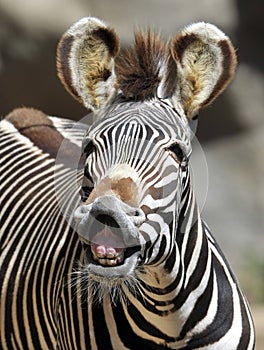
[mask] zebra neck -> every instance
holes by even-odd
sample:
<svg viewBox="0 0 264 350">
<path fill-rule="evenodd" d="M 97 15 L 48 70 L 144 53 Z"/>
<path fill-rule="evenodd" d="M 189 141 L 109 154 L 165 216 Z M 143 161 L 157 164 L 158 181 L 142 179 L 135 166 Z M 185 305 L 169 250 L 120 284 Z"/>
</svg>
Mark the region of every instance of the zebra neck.
<svg viewBox="0 0 264 350">
<path fill-rule="evenodd" d="M 156 264 L 147 266 L 144 270 L 145 273 L 140 276 L 142 282 L 139 294 L 134 302 L 141 308 L 148 310 L 151 323 L 157 325 L 161 332 L 168 335 L 176 340 L 176 344 L 183 347 L 186 340 L 181 332 L 189 317 L 191 311 L 195 306 L 195 302 L 199 299 L 201 304 L 203 299 L 198 297 L 206 294 L 211 287 L 211 267 L 212 261 L 205 227 L 201 219 L 198 208 L 191 191 L 186 201 L 187 205 L 183 205 L 179 216 L 178 227 L 175 226 L 174 243 L 171 248 L 165 259 Z M 204 304 L 204 309 L 208 309 L 208 300 L 206 296 Z"/>
<path fill-rule="evenodd" d="M 158 264 L 146 267 L 144 273 L 140 276 L 141 280 L 141 286 L 136 300 L 132 301 L 140 308 L 146 309 L 149 314 L 149 321 L 158 327 L 161 332 L 168 335 L 174 340 L 179 339 L 175 344 L 184 347 L 186 339 L 181 335 L 181 331 L 186 323 L 190 315 L 190 311 L 194 308 L 197 298 L 204 294 L 207 289 L 210 278 L 211 264 L 207 256 L 211 254 L 208 248 L 208 244 L 200 216 L 196 210 L 196 219 L 188 229 L 183 232 L 182 227 L 178 227 L 174 244 L 165 260 Z M 205 309 L 208 307 L 206 298 Z M 189 226 L 185 224 L 184 226 L 185 230 Z"/>
<path fill-rule="evenodd" d="M 197 204 L 192 190 L 189 188 L 182 203 L 180 213 L 177 220 L 178 224 L 174 223 L 170 226 L 171 231 L 170 233 L 173 243 L 167 241 L 167 251 L 165 255 L 163 251 L 163 259 L 147 266 L 144 269 L 144 274 L 140 277 L 146 284 L 149 290 L 157 291 L 157 297 L 162 294 L 162 301 L 167 294 L 167 300 L 171 300 L 177 296 L 188 284 L 193 271 L 195 267 L 200 253 L 205 249 L 208 255 L 208 247 L 204 229 L 204 225 L 201 219 Z"/>
</svg>

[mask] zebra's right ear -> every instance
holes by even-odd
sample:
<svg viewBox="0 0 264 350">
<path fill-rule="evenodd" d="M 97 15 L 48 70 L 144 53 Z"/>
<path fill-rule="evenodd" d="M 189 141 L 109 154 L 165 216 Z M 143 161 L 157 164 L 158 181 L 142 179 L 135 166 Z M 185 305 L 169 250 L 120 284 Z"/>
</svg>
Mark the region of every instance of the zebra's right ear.
<svg viewBox="0 0 264 350">
<path fill-rule="evenodd" d="M 59 78 L 68 92 L 87 108 L 95 112 L 107 105 L 115 94 L 116 77 L 114 70 L 114 60 L 119 50 L 119 40 L 114 30 L 106 26 L 104 22 L 92 17 L 86 17 L 73 24 L 65 33 L 62 37 L 58 45 L 57 52 L 57 69 Z"/>
</svg>

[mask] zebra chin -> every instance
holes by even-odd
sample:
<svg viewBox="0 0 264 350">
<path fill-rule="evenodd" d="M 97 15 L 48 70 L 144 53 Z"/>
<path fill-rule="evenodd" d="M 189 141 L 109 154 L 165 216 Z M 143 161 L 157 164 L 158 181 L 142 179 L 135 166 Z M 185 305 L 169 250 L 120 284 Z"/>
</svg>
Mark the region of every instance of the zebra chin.
<svg viewBox="0 0 264 350">
<path fill-rule="evenodd" d="M 139 287 L 140 281 L 135 273 L 135 270 L 137 266 L 137 256 L 135 255 L 127 260 L 124 264 L 114 268 L 108 268 L 106 274 L 106 268 L 101 266 L 97 266 L 92 263 L 79 263 L 78 269 L 75 270 L 70 276 L 68 283 L 75 288 L 76 296 L 85 303 L 87 300 L 89 304 L 93 305 L 97 304 L 98 305 L 102 304 L 105 299 L 110 301 L 114 306 L 121 300 L 127 304 L 129 303 L 128 297 L 128 292 L 136 297 L 140 291 Z"/>
<path fill-rule="evenodd" d="M 91 246 L 93 245 L 88 243 L 88 244 L 83 242 L 85 252 L 84 263 L 87 267 L 87 271 L 93 278 L 96 282 L 101 282 L 107 278 L 111 281 L 115 280 L 115 283 L 123 283 L 123 279 L 127 278 L 128 276 L 133 275 L 137 267 L 140 263 L 140 250 L 141 250 L 140 246 L 136 246 L 132 248 L 128 248 L 124 249 L 123 255 L 123 259 L 114 264 L 111 262 L 112 258 L 104 258 L 102 263 L 101 259 L 96 259 L 93 255 Z"/>
<path fill-rule="evenodd" d="M 86 242 L 81 238 L 84 250 L 84 266 L 86 266 L 85 270 L 94 281 L 101 282 L 105 283 L 108 278 L 107 284 L 110 285 L 114 280 L 114 285 L 122 284 L 124 280 L 133 275 L 136 269 L 140 265 L 141 257 L 141 248 L 139 245 L 132 247 L 122 248 L 121 253 L 119 252 L 117 257 L 107 257 L 99 258 L 94 254 L 93 249 L 94 242 Z"/>
</svg>

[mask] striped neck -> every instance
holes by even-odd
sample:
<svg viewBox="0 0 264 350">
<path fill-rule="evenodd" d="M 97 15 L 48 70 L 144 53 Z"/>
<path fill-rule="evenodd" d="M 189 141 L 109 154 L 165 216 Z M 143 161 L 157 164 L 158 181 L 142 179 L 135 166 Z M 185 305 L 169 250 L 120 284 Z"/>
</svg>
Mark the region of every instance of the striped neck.
<svg viewBox="0 0 264 350">
<path fill-rule="evenodd" d="M 156 264 L 144 266 L 143 273 L 138 273 L 141 280 L 142 287 L 137 299 L 133 301 L 144 314 L 147 308 L 149 315 L 149 320 L 163 333 L 170 337 L 170 342 L 176 342 L 180 346 L 184 346 L 186 339 L 181 338 L 181 332 L 184 328 L 186 321 L 190 315 L 190 311 L 194 305 L 197 297 L 203 294 L 208 284 L 210 267 L 210 260 L 203 259 L 204 254 L 209 254 L 208 245 L 203 226 L 192 189 L 188 185 L 188 189 L 183 192 L 183 199 L 174 243 L 169 254 L 163 260 Z M 193 298 L 189 299 L 194 285 L 196 285 Z"/>
<path fill-rule="evenodd" d="M 140 272 L 140 279 L 146 283 L 147 289 L 157 291 L 157 299 L 161 296 L 161 300 L 165 300 L 164 297 L 166 294 L 169 302 L 174 298 L 185 288 L 189 281 L 192 269 L 191 266 L 195 266 L 195 261 L 190 262 L 187 258 L 188 257 L 196 256 L 196 249 L 198 252 L 201 248 L 201 241 L 203 240 L 204 232 L 203 223 L 201 219 L 197 203 L 191 186 L 186 186 L 183 192 L 179 215 L 177 222 L 172 222 L 170 228 L 174 243 L 170 245 L 170 251 L 158 261 L 153 264 L 145 265 L 143 273 Z M 166 293 L 171 289 L 173 283 L 173 292 Z"/>
</svg>

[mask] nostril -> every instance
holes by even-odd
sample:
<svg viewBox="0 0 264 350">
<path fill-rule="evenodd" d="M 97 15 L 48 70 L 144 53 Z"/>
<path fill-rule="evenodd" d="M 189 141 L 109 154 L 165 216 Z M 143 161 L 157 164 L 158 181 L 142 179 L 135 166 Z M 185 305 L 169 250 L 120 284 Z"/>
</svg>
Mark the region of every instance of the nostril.
<svg viewBox="0 0 264 350">
<path fill-rule="evenodd" d="M 88 214 L 91 208 L 91 205 L 84 205 L 82 204 L 78 206 L 74 212 L 73 216 L 75 220 L 81 220 L 84 216 Z"/>
<path fill-rule="evenodd" d="M 83 216 L 83 215 L 82 211 L 80 207 L 76 207 L 78 208 L 74 211 L 74 215 L 73 216 L 75 220 L 80 220 Z"/>
<path fill-rule="evenodd" d="M 145 220 L 146 219 L 145 214 L 142 209 L 136 209 L 133 211 L 133 215 L 130 216 L 130 220 L 132 221 L 134 225 L 138 226 L 142 224 Z"/>
<path fill-rule="evenodd" d="M 96 216 L 95 219 L 101 223 L 101 224 L 109 226 L 109 227 L 120 228 L 120 227 L 114 218 L 108 215 L 104 214 L 100 214 Z"/>
</svg>

